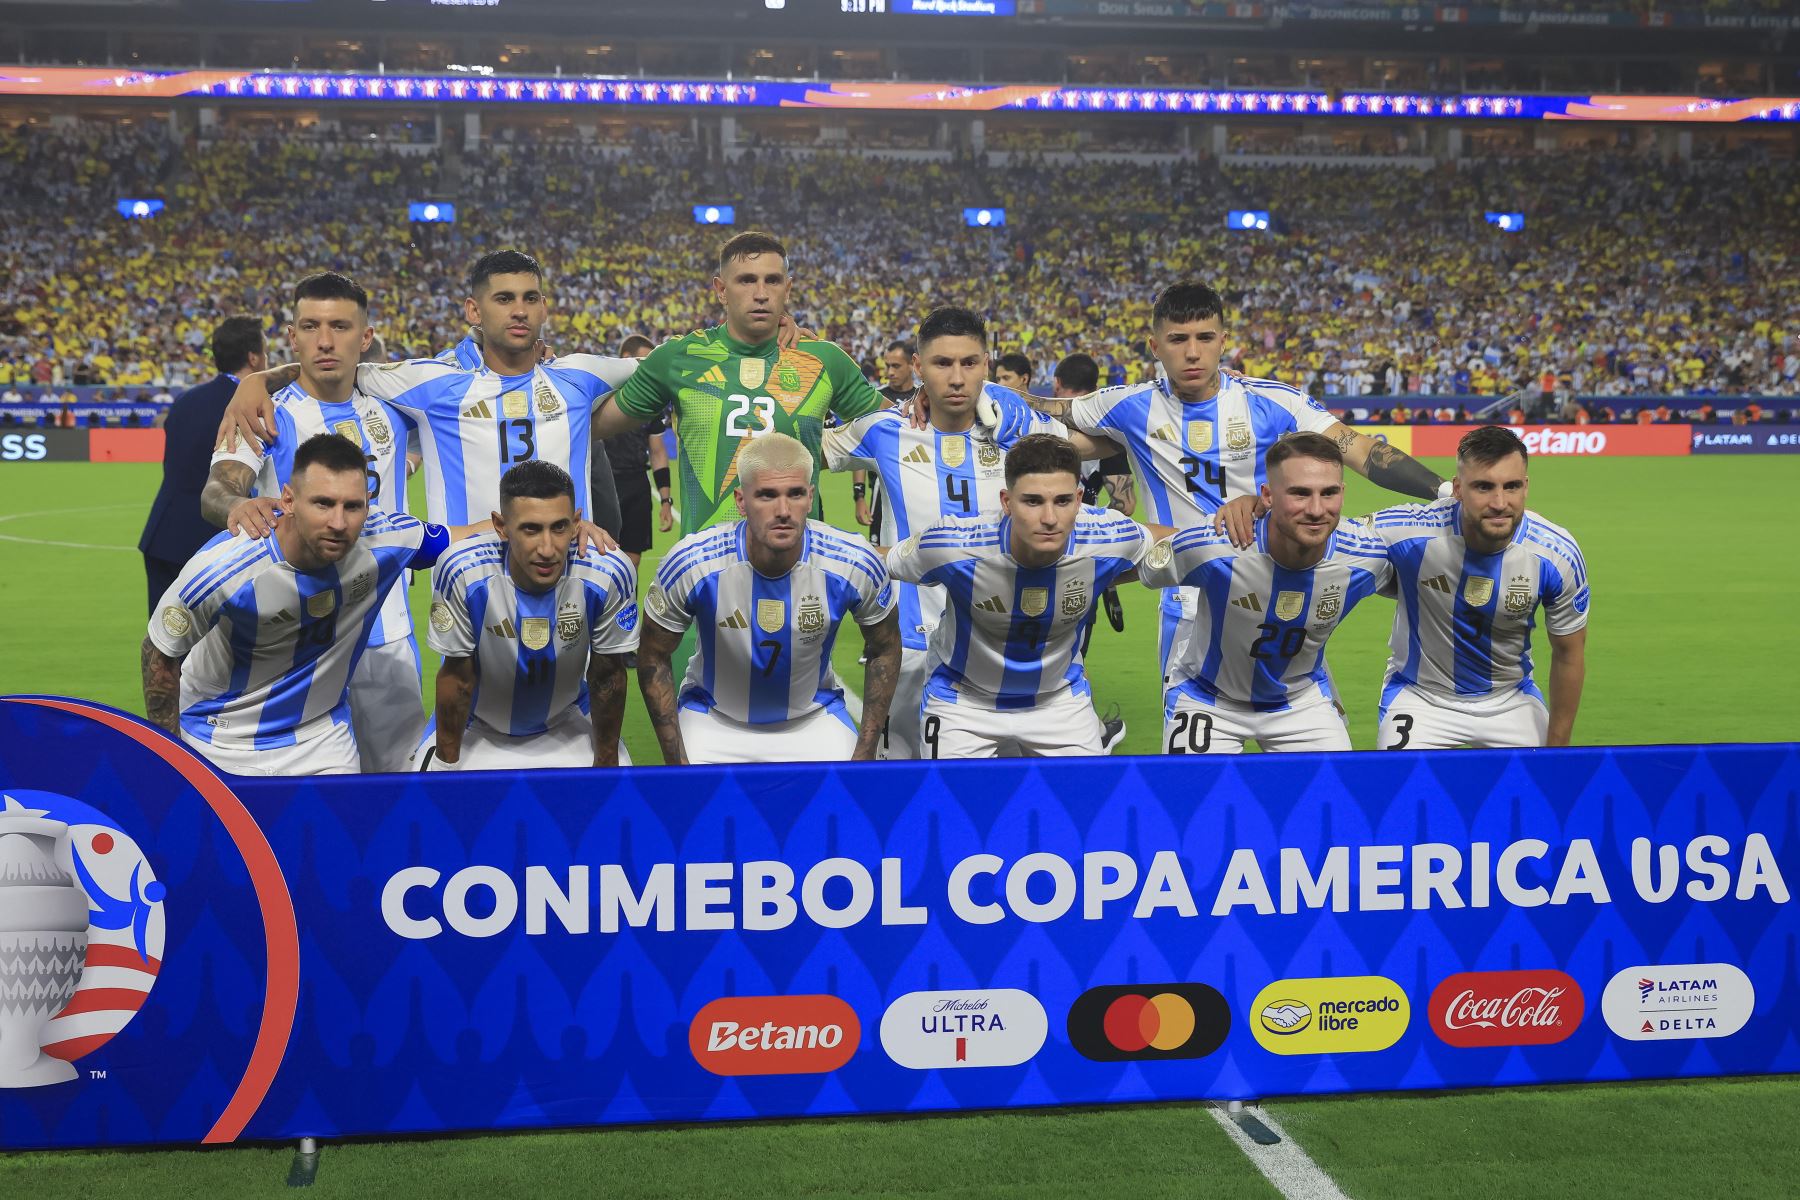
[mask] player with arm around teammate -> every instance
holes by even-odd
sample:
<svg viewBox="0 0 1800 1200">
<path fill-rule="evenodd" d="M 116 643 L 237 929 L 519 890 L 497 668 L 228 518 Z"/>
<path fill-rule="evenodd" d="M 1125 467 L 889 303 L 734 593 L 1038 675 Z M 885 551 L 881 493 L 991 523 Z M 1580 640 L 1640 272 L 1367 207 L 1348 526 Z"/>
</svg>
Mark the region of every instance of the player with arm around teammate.
<svg viewBox="0 0 1800 1200">
<path fill-rule="evenodd" d="M 764 433 L 739 452 L 737 498 L 741 519 L 682 538 L 665 556 L 644 599 L 645 620 L 639 652 L 640 687 L 667 764 L 874 759 L 899 673 L 900 643 L 893 587 L 879 556 L 860 538 L 808 518 L 813 502 L 813 457 L 800 442 L 781 433 Z M 831 665 L 831 650 L 846 615 L 862 627 L 867 660 L 860 723 L 852 723 Z M 697 631 L 697 646 L 677 692 L 671 665 L 672 654 L 690 626 Z"/>
<path fill-rule="evenodd" d="M 435 571 L 428 642 L 444 659 L 437 678 L 435 725 L 422 749 L 421 769 L 488 769 L 630 765 L 619 739 L 626 688 L 625 656 L 637 649 L 636 575 L 625 552 L 577 551 L 578 520 L 571 477 L 556 465 L 536 460 L 514 466 L 501 478 L 500 509 L 493 514 L 494 532 L 455 544 Z"/>
<path fill-rule="evenodd" d="M 1023 437 L 1006 455 L 1002 516 L 948 518 L 899 544 L 887 554 L 894 579 L 943 588 L 945 611 L 931 638 L 933 668 L 926 684 L 920 731 L 926 758 L 1104 755 L 1102 723 L 1093 708 L 1081 656 L 1082 637 L 1091 609 L 1106 586 L 1131 577 L 1150 543 L 1145 528 L 1118 512 L 1081 506 L 1080 455 L 1069 441 L 1046 433 Z"/>
<path fill-rule="evenodd" d="M 370 639 L 382 602 L 407 570 L 430 567 L 449 544 L 448 531 L 401 514 L 369 513 L 365 458 L 360 448 L 337 434 L 318 434 L 300 445 L 282 499 L 283 514 L 269 537 L 219 534 L 190 561 L 157 606 L 141 651 L 147 717 L 227 773 L 294 776 L 358 771 L 358 747 L 350 722 L 348 684 Z"/>
<path fill-rule="evenodd" d="M 1373 514 L 1369 528 L 1387 545 L 1395 570 L 1389 593 L 1398 601 L 1381 701 L 1378 745 L 1384 749 L 1568 746 L 1585 678 L 1585 642 L 1590 597 L 1584 559 L 1574 538 L 1565 529 L 1528 510 L 1528 451 L 1518 436 L 1506 427 L 1488 426 L 1467 433 L 1459 442 L 1453 498 L 1428 505 L 1395 507 Z M 1542 608 L 1552 654 L 1548 703 L 1533 676 L 1530 636 Z"/>
<path fill-rule="evenodd" d="M 1153 545 L 1139 576 L 1147 586 L 1193 588 L 1197 606 L 1171 665 L 1165 700 L 1164 749 L 1170 754 L 1237 753 L 1252 739 L 1265 751 L 1332 751 L 1352 748 L 1324 663 L 1326 641 L 1355 604 L 1383 587 L 1392 577 L 1385 544 L 1356 526 L 1339 527 L 1343 500 L 1343 454 L 1333 440 L 1315 432 L 1299 432 L 1282 437 L 1267 453 L 1262 497 L 1269 511 L 1256 522 L 1251 548 L 1239 551 L 1225 534 L 1207 525 L 1180 530 Z"/>
</svg>

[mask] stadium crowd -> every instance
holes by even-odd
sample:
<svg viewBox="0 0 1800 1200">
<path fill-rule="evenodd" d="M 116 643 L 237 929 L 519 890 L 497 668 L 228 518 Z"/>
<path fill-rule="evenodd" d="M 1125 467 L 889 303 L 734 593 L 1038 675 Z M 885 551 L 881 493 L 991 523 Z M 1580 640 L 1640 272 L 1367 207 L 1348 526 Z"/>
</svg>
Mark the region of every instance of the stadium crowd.
<svg viewBox="0 0 1800 1200">
<path fill-rule="evenodd" d="M 373 320 L 393 357 L 433 354 L 463 337 L 457 280 L 471 258 L 496 245 L 527 245 L 551 271 L 554 344 L 564 349 L 613 347 L 627 331 L 664 339 L 717 319 L 707 282 L 720 231 L 693 223 L 694 203 L 735 203 L 740 224 L 780 230 L 794 250 L 796 316 L 870 366 L 932 306 L 957 303 L 988 315 L 996 346 L 1032 358 L 1040 385 L 1066 353 L 1094 353 L 1108 382 L 1142 379 L 1150 300 L 1161 280 L 1196 274 L 1217 283 L 1231 307 L 1227 366 L 1291 383 L 1340 406 L 1386 395 L 1495 396 L 1517 392 L 1633 396 L 1800 393 L 1800 352 L 1792 326 L 1800 305 L 1800 168 L 1744 156 L 1684 166 L 1649 158 L 1587 154 L 1472 161 L 1457 167 L 1256 167 L 1205 160 L 1052 162 L 1037 156 L 928 162 L 760 149 L 726 163 L 668 138 L 629 149 L 516 143 L 418 155 L 382 145 L 221 136 L 184 146 L 159 125 L 0 130 L 0 394 L 87 383 L 158 393 L 206 378 L 208 331 L 230 313 L 265 314 L 274 333 L 295 279 L 324 267 L 352 272 L 376 298 Z M 456 225 L 408 225 L 405 204 L 430 197 L 458 200 Z M 154 220 L 120 220 L 114 201 L 141 193 L 166 197 L 169 207 Z M 1227 231 L 1226 210 L 1269 209 L 1270 233 Z M 964 205 L 1005 206 L 1005 229 L 965 228 Z M 1527 231 L 1504 234 L 1481 219 L 1488 210 L 1524 212 Z"/>
</svg>

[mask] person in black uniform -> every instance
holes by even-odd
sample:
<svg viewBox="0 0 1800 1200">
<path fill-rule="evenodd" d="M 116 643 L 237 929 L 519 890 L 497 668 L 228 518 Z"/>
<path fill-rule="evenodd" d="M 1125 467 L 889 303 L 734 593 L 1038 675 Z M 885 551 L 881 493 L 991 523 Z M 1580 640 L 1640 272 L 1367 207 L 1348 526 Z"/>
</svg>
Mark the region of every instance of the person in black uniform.
<svg viewBox="0 0 1800 1200">
<path fill-rule="evenodd" d="M 635 565 L 652 545 L 652 497 L 646 470 L 653 472 L 658 496 L 654 505 L 658 529 L 666 533 L 675 527 L 669 462 L 662 437 L 665 427 L 661 419 L 597 442 L 604 447 L 605 457 L 596 455 L 594 470 L 607 472 L 608 491 L 616 490 L 619 514 L 619 528 L 611 531 Z M 619 351 L 620 358 L 641 359 L 654 348 L 654 343 L 644 335 L 632 334 L 623 341 Z M 597 479 L 592 490 L 597 494 L 601 491 Z"/>
<path fill-rule="evenodd" d="M 200 495 L 206 483 L 220 423 L 241 374 L 267 369 L 262 319 L 251 316 L 233 316 L 223 321 L 212 333 L 211 350 L 218 376 L 181 394 L 173 402 L 164 425 L 165 444 L 162 480 L 138 546 L 144 558 L 147 581 L 147 612 L 151 612 L 190 558 L 220 530 L 200 516 Z"/>
</svg>

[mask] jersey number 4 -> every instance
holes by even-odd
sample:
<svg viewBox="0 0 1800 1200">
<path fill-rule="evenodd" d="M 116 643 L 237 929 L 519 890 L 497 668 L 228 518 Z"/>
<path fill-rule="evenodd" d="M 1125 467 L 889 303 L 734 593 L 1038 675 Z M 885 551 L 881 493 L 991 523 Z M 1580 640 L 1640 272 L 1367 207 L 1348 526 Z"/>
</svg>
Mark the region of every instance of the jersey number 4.
<svg viewBox="0 0 1800 1200">
<path fill-rule="evenodd" d="M 724 431 L 726 436 L 737 437 L 751 437 L 774 430 L 776 406 L 771 397 L 760 395 L 754 397 L 742 394 L 734 394 L 728 397 L 728 402 L 731 406 L 726 413 Z"/>
</svg>

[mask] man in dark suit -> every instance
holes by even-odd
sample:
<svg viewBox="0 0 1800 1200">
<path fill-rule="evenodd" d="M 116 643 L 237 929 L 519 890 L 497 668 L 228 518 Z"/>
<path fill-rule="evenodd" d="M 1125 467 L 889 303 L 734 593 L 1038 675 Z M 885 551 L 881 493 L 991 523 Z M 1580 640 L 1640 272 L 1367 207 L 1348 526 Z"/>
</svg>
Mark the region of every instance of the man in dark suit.
<svg viewBox="0 0 1800 1200">
<path fill-rule="evenodd" d="M 241 373 L 267 369 L 262 320 L 248 315 L 225 319 L 212 334 L 212 356 L 220 375 L 187 391 L 174 400 L 164 425 L 165 441 L 163 479 L 138 546 L 144 557 L 148 586 L 148 611 L 154 612 L 156 604 L 190 558 L 220 530 L 201 517 L 200 496 L 207 481 L 218 430 Z"/>
</svg>

